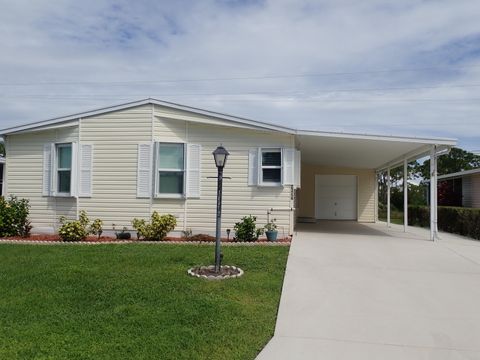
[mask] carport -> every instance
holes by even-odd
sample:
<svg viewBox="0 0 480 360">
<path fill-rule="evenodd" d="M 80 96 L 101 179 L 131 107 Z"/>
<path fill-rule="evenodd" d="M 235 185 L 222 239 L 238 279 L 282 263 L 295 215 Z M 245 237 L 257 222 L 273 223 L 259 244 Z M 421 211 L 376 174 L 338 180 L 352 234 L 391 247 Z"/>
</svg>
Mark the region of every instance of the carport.
<svg viewBox="0 0 480 360">
<path fill-rule="evenodd" d="M 372 223 L 378 221 L 378 189 L 377 174 L 387 172 L 387 226 L 390 226 L 391 212 L 390 205 L 391 169 L 400 166 L 404 166 L 404 174 L 407 174 L 407 163 L 426 156 L 431 158 L 431 200 L 431 225 L 430 238 L 434 240 L 437 230 L 437 203 L 436 199 L 437 173 L 436 168 L 437 158 L 457 143 L 454 139 L 405 137 L 307 131 L 298 131 L 296 139 L 302 156 L 301 188 L 297 193 L 297 222 L 312 222 L 320 220 L 354 220 L 364 223 Z M 407 205 L 406 207 L 404 232 L 408 227 Z M 404 203 L 408 204 L 408 191 L 404 191 Z M 408 182 L 404 181 L 404 188 Z"/>
</svg>

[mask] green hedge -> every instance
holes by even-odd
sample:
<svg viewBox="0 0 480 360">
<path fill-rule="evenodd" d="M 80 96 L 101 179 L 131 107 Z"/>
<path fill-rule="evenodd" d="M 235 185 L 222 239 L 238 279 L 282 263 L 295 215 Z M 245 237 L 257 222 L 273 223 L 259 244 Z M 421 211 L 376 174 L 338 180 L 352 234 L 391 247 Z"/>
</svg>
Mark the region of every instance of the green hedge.
<svg viewBox="0 0 480 360">
<path fill-rule="evenodd" d="M 438 226 L 439 230 L 470 237 L 476 239 L 480 239 L 480 209 L 465 208 L 459 207 L 438 207 Z M 425 227 L 429 227 L 430 223 L 430 211 L 429 207 L 423 206 L 409 206 L 409 211 L 408 216 L 410 225 Z"/>
</svg>

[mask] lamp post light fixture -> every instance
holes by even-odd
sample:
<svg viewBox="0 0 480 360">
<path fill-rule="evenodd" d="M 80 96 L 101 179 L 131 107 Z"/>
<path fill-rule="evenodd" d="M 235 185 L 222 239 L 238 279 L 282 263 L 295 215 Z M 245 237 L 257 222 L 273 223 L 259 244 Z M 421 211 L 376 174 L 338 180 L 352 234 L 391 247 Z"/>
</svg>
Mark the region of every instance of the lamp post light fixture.
<svg viewBox="0 0 480 360">
<path fill-rule="evenodd" d="M 220 272 L 221 264 L 221 248 L 220 250 L 221 242 L 221 224 L 222 202 L 223 171 L 225 165 L 228 157 L 229 153 L 224 147 L 220 145 L 212 153 L 214 157 L 216 167 L 218 171 L 217 180 L 217 197 L 216 220 L 216 232 L 215 255 L 215 270 L 218 274 Z"/>
</svg>

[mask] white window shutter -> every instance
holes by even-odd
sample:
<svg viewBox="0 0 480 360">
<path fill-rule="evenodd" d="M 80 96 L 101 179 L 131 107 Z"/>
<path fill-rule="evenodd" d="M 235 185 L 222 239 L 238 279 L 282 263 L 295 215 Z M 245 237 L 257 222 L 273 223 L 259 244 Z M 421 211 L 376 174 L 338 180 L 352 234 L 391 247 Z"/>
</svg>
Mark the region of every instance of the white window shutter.
<svg viewBox="0 0 480 360">
<path fill-rule="evenodd" d="M 282 185 L 294 185 L 295 179 L 295 172 L 294 174 L 295 168 L 294 164 L 295 160 L 295 149 L 284 148 L 283 150 L 282 148 L 282 166 L 283 174 Z"/>
<path fill-rule="evenodd" d="M 72 146 L 71 178 L 71 182 L 70 195 L 74 197 L 78 197 L 78 144 L 74 141 L 71 146 Z"/>
<path fill-rule="evenodd" d="M 256 148 L 254 149 L 250 149 L 249 151 L 248 166 L 248 186 L 257 186 L 259 181 L 259 166 L 260 168 L 259 160 L 259 150 L 260 149 Z"/>
<path fill-rule="evenodd" d="M 92 197 L 92 183 L 93 161 L 93 145 L 89 144 L 80 144 L 79 149 L 79 165 L 78 188 L 78 197 Z"/>
<path fill-rule="evenodd" d="M 43 196 L 51 196 L 53 186 L 52 182 L 53 174 L 53 163 L 52 144 L 44 144 L 43 153 L 43 187 L 42 192 Z"/>
<path fill-rule="evenodd" d="M 137 198 L 150 198 L 152 193 L 152 188 L 151 184 L 152 180 L 152 176 L 151 172 L 153 163 L 152 162 L 152 143 L 144 143 L 142 144 L 138 144 L 138 152 L 137 175 Z"/>
<path fill-rule="evenodd" d="M 201 194 L 201 145 L 195 144 L 187 144 L 187 153 L 186 162 L 187 166 L 186 177 L 186 196 L 189 198 L 199 198 Z"/>
<path fill-rule="evenodd" d="M 301 151 L 297 150 L 295 150 L 294 170 L 294 185 L 296 188 L 300 188 L 301 186 Z"/>
</svg>

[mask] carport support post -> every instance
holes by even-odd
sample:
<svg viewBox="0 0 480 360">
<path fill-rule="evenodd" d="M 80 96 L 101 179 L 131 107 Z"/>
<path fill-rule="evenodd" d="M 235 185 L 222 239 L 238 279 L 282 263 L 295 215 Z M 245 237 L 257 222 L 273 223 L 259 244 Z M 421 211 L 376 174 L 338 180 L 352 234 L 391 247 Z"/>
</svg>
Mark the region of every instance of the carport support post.
<svg viewBox="0 0 480 360">
<path fill-rule="evenodd" d="M 436 145 L 431 146 L 430 161 L 430 238 L 433 242 L 437 234 L 437 166 L 436 149 Z"/>
<path fill-rule="evenodd" d="M 387 170 L 387 227 L 390 227 L 391 217 L 391 204 L 391 182 L 390 171 L 390 167 L 388 167 Z"/>
<path fill-rule="evenodd" d="M 403 178 L 404 204 L 404 232 L 407 232 L 408 224 L 408 160 L 404 158 L 404 169 L 403 173 L 404 179 Z"/>
</svg>

